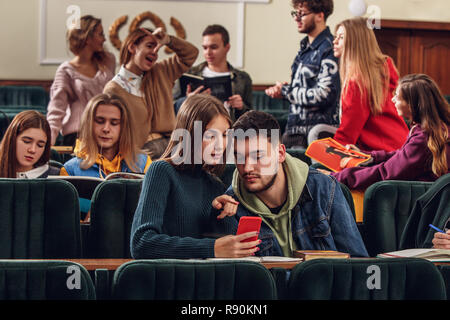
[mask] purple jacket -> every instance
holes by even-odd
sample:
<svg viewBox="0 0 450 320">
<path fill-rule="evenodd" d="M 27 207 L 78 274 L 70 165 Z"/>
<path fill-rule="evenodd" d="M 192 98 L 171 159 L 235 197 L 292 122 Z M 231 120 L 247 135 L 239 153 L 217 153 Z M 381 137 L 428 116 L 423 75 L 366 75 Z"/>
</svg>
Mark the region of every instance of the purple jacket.
<svg viewBox="0 0 450 320">
<path fill-rule="evenodd" d="M 365 189 L 376 182 L 384 180 L 398 180 L 421 181 L 435 181 L 438 177 L 434 175 L 431 168 L 432 162 L 432 154 L 427 145 L 428 136 L 421 128 L 419 124 L 411 129 L 410 135 L 405 143 L 399 150 L 388 152 L 383 150 L 370 152 L 373 162 L 370 167 L 355 167 L 345 169 L 339 172 L 331 173 L 338 181 L 346 185 L 351 189 Z M 450 142 L 447 142 L 446 148 L 447 164 L 450 169 Z"/>
</svg>

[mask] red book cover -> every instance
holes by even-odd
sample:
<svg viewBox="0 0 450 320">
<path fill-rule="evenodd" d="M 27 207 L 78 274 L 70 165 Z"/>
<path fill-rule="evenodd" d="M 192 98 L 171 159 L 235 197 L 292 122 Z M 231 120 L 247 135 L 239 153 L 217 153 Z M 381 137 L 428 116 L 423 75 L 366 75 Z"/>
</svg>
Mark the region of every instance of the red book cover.
<svg viewBox="0 0 450 320">
<path fill-rule="evenodd" d="M 370 159 L 370 155 L 350 149 L 345 148 L 343 145 L 331 138 L 326 138 L 324 139 L 320 139 L 313 142 L 309 145 L 305 153 L 309 157 L 315 160 L 335 172 L 340 171 L 345 168 L 354 167 Z M 346 166 L 341 167 L 341 163 Z"/>
</svg>

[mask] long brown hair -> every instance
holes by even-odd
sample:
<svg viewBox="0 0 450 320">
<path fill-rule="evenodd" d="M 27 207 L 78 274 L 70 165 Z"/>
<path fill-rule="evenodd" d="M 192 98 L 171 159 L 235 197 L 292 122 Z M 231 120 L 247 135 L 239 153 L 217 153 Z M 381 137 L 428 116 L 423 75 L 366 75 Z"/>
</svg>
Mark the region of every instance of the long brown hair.
<svg viewBox="0 0 450 320">
<path fill-rule="evenodd" d="M 432 166 L 432 170 L 435 175 L 439 177 L 447 173 L 448 169 L 446 153 L 446 146 L 449 141 L 447 125 L 450 126 L 450 107 L 434 80 L 424 74 L 413 74 L 403 77 L 399 82 L 399 87 L 401 96 L 410 107 L 413 123 L 420 124 L 421 128 L 428 134 L 428 138 L 427 145 L 433 156 Z"/>
<path fill-rule="evenodd" d="M 126 65 L 130 61 L 133 55 L 129 50 L 130 45 L 134 45 L 138 46 L 146 36 L 153 32 L 153 30 L 146 28 L 138 28 L 129 34 L 124 41 L 121 47 L 120 54 L 120 65 Z M 150 88 L 150 81 L 146 81 L 145 77 L 148 72 L 144 73 L 143 80 L 140 88 L 143 93 L 144 97 L 144 101 L 147 106 L 151 106 L 151 100 L 149 86 Z M 149 116 L 151 111 L 149 110 Z"/>
<path fill-rule="evenodd" d="M 35 163 L 35 167 L 41 166 L 47 163 L 50 158 L 51 132 L 49 124 L 44 115 L 34 110 L 26 110 L 28 111 L 23 111 L 16 115 L 7 129 L 3 138 L 0 144 L 0 177 L 5 178 L 16 178 L 16 175 L 18 164 L 16 153 L 16 141 L 18 136 L 27 129 L 34 128 L 43 130 L 47 138 L 44 151 L 40 159 Z"/>
<path fill-rule="evenodd" d="M 170 141 L 165 151 L 161 157 L 163 160 L 167 161 L 180 170 L 195 169 L 195 152 L 194 139 L 195 135 L 194 130 L 196 121 L 201 121 L 202 129 L 202 139 L 208 125 L 216 116 L 221 115 L 226 119 L 231 127 L 232 123 L 229 115 L 222 102 L 213 96 L 205 94 L 196 94 L 187 98 L 182 105 L 177 115 L 177 122 Z M 183 137 L 177 137 L 177 129 L 185 129 L 191 138 L 190 151 L 190 155 L 183 155 L 182 152 Z M 225 163 L 212 166 L 202 164 L 203 169 L 214 175 L 220 175 L 225 166 Z M 190 164 L 183 162 L 177 165 L 173 160 L 173 153 L 178 157 L 185 159 L 190 156 Z"/>
<path fill-rule="evenodd" d="M 124 102 L 120 97 L 114 95 L 104 94 L 100 94 L 93 97 L 88 103 L 83 113 L 80 128 L 80 153 L 82 153 L 84 158 L 81 163 L 80 167 L 84 169 L 90 168 L 95 162 L 100 151 L 96 141 L 93 128 L 96 111 L 99 105 L 112 105 L 116 107 L 120 110 L 121 114 L 119 145 L 118 151 L 129 168 L 135 171 L 138 171 L 137 160 L 139 149 L 136 144 L 131 127 L 131 120 L 129 111 Z"/>
<path fill-rule="evenodd" d="M 101 19 L 95 17 L 91 15 L 85 15 L 80 18 L 80 29 L 74 28 L 67 30 L 67 39 L 70 51 L 75 55 L 77 55 L 83 50 L 86 45 L 86 42 L 89 37 L 92 37 L 97 26 L 101 25 Z M 99 68 L 103 71 L 106 69 L 106 63 L 107 57 L 105 51 L 102 51 L 93 53 L 93 60 Z"/>
<path fill-rule="evenodd" d="M 342 95 L 345 95 L 348 89 L 348 84 L 350 80 L 354 80 L 359 88 L 362 97 L 367 96 L 368 101 L 372 115 L 376 115 L 381 113 L 389 91 L 389 86 L 390 72 L 386 61 L 388 57 L 382 53 L 372 29 L 367 26 L 367 19 L 358 17 L 359 18 L 347 19 L 336 25 L 336 32 L 341 25 L 345 30 L 344 49 L 340 61 L 340 74 L 342 86 Z"/>
</svg>

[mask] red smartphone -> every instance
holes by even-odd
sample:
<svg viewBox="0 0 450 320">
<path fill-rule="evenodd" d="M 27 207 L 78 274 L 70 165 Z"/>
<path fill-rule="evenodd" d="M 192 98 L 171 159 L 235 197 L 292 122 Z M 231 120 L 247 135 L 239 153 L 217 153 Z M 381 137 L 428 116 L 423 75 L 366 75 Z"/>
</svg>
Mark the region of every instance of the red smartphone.
<svg viewBox="0 0 450 320">
<path fill-rule="evenodd" d="M 261 217 L 245 216 L 244 216 L 240 218 L 236 235 L 237 235 L 249 232 L 256 231 L 259 233 L 260 228 L 262 219 Z M 248 238 L 242 241 L 243 242 L 247 242 L 254 241 L 258 239 L 258 236 L 253 236 L 255 237 Z"/>
</svg>

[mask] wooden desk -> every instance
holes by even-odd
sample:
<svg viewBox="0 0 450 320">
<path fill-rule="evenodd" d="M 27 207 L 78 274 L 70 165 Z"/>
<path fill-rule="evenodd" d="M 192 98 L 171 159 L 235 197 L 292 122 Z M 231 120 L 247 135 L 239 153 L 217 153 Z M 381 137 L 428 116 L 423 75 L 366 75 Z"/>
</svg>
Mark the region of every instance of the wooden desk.
<svg viewBox="0 0 450 320">
<path fill-rule="evenodd" d="M 50 148 L 61 154 L 69 154 L 73 153 L 73 147 L 71 146 L 53 146 Z"/>
<path fill-rule="evenodd" d="M 71 261 L 82 265 L 89 271 L 93 271 L 99 269 L 115 270 L 121 265 L 127 262 L 132 261 L 136 261 L 133 259 L 60 259 L 66 261 Z M 291 269 L 300 262 L 265 262 L 261 264 L 268 269 L 277 267 L 287 269 Z"/>
</svg>

